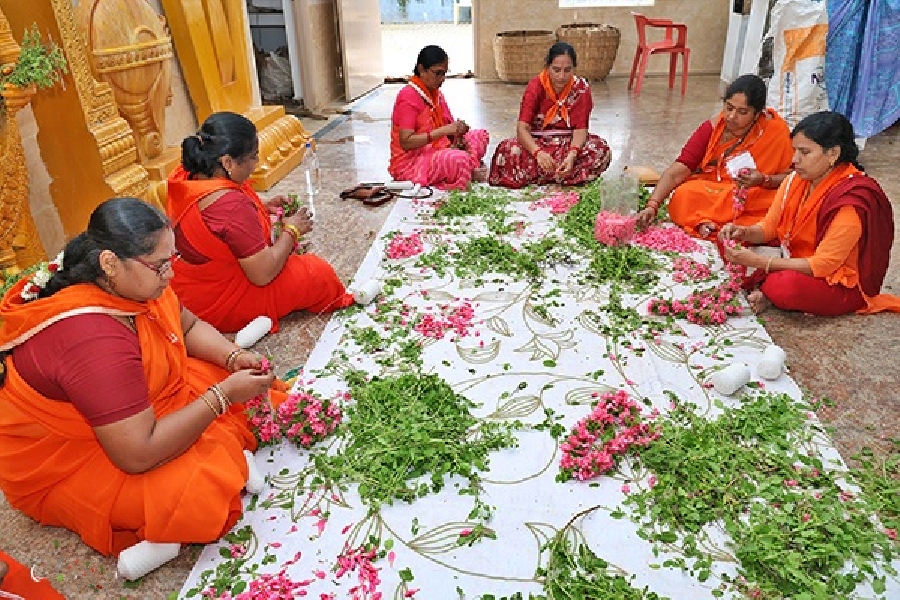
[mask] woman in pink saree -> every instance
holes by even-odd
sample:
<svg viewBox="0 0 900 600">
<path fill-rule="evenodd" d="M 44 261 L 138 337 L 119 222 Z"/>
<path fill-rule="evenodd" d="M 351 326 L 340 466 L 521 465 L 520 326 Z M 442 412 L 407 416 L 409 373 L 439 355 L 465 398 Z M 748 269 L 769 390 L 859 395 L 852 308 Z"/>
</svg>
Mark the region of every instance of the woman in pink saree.
<svg viewBox="0 0 900 600">
<path fill-rule="evenodd" d="M 449 57 L 442 48 L 431 44 L 420 50 L 411 82 L 398 93 L 392 113 L 391 156 L 388 171 L 395 180 L 405 180 L 446 190 L 467 188 L 474 175 L 479 182 L 485 180 L 482 160 L 485 154 L 489 139 L 488 132 L 482 129 L 472 129 L 463 121 L 454 119 L 440 88 L 446 77 Z"/>
</svg>

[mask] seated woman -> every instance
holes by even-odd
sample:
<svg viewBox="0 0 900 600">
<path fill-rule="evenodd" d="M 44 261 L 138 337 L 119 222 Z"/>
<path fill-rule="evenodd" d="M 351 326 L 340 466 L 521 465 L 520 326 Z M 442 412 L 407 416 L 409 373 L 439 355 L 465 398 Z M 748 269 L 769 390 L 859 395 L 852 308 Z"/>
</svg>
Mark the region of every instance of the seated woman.
<svg viewBox="0 0 900 600">
<path fill-rule="evenodd" d="M 516 139 L 507 139 L 500 142 L 493 156 L 489 178 L 489 184 L 515 189 L 531 184 L 549 184 L 578 185 L 597 178 L 610 166 L 611 152 L 605 140 L 587 131 L 593 104 L 590 87 L 586 80 L 573 74 L 577 61 L 575 49 L 566 42 L 557 42 L 550 49 L 545 61 L 545 69 L 527 84 L 522 98 L 516 130 Z"/>
<path fill-rule="evenodd" d="M 289 200 L 281 195 L 263 203 L 247 182 L 259 162 L 257 131 L 252 122 L 236 113 L 220 112 L 207 117 L 198 134 L 187 137 L 182 144 L 182 163 L 168 178 L 167 212 L 174 226 L 176 246 L 182 258 L 174 267 L 173 289 L 187 308 L 221 331 L 236 332 L 261 314 L 272 319 L 274 332 L 278 327 L 278 319 L 297 310 L 326 312 L 350 306 L 354 301 L 331 266 L 324 260 L 311 254 L 296 255 L 295 248 L 303 234 L 312 231 L 312 220 L 305 209 L 283 219 L 283 234 L 273 241 L 270 214 L 276 214 Z"/>
<path fill-rule="evenodd" d="M 396 98 L 392 114 L 389 173 L 396 180 L 405 180 L 446 190 L 466 189 L 472 180 L 483 181 L 483 160 L 489 140 L 488 131 L 481 129 L 471 129 L 463 120 L 455 120 L 440 89 L 448 70 L 448 55 L 440 46 L 428 45 L 419 52 L 413 76 L 408 85 L 401 89 Z"/>
<path fill-rule="evenodd" d="M 269 391 L 275 375 L 262 369 L 261 356 L 239 348 L 182 306 L 169 285 L 176 253 L 173 233 L 164 214 L 141 199 L 117 198 L 103 203 L 93 211 L 86 231 L 73 239 L 51 265 L 16 283 L 0 302 L 0 446 L 0 488 L 11 505 L 43 524 L 64 527 L 78 533 L 88 545 L 108 556 L 144 540 L 153 542 L 202 543 L 213 542 L 229 530 L 242 513 L 241 491 L 248 479 L 250 457 L 244 453 L 257 447 L 241 403 Z M 285 396 L 273 391 L 273 401 Z"/>
<path fill-rule="evenodd" d="M 668 207 L 669 218 L 690 234 L 702 238 L 714 239 L 716 232 L 726 223 L 753 224 L 763 217 L 771 204 L 776 190 L 790 169 L 792 153 L 789 126 L 774 110 L 765 108 L 766 90 L 764 81 L 755 75 L 742 75 L 729 85 L 725 92 L 724 107 L 719 115 L 701 124 L 685 145 L 676 161 L 663 173 L 638 221 L 639 226 L 649 225 L 664 201 L 672 194 Z"/>
<path fill-rule="evenodd" d="M 753 226 L 726 224 L 720 234 L 721 239 L 741 242 L 741 246 L 726 245 L 725 257 L 728 261 L 757 269 L 746 281 L 751 307 L 758 313 L 772 304 L 781 309 L 828 316 L 857 312 L 868 313 L 888 310 L 900 313 L 900 298 L 879 293 L 888 267 L 894 230 L 891 204 L 876 181 L 864 174 L 857 162 L 858 152 L 851 123 L 839 113 L 824 111 L 805 117 L 792 131 L 794 172 L 786 178 L 764 219 Z M 746 244 L 766 244 L 772 242 L 781 243 L 781 256 L 764 256 L 742 246 Z"/>
</svg>

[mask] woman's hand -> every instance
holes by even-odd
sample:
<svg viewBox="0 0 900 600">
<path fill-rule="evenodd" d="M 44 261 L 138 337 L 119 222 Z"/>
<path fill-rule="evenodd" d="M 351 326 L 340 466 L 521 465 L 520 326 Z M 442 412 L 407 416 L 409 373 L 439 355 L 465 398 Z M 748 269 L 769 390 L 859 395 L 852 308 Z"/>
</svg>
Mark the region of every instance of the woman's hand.
<svg viewBox="0 0 900 600">
<path fill-rule="evenodd" d="M 232 368 L 234 372 L 247 369 L 252 370 L 263 370 L 262 356 L 249 350 L 244 350 L 237 354 L 233 362 Z"/>
<path fill-rule="evenodd" d="M 574 169 L 575 162 L 577 154 L 570 151 L 562 162 L 558 166 L 556 172 L 556 177 L 559 179 L 564 179 L 571 174 Z"/>
<path fill-rule="evenodd" d="M 464 135 L 468 132 L 470 128 L 466 122 L 462 120 L 458 120 L 453 123 L 454 130 L 454 134 L 460 137 Z"/>
<path fill-rule="evenodd" d="M 313 222 L 309 210 L 304 207 L 299 210 L 294 214 L 284 218 L 283 222 L 287 224 L 291 224 L 298 228 L 301 235 L 305 235 L 313 230 Z"/>
<path fill-rule="evenodd" d="M 279 208 L 283 210 L 286 205 L 290 204 L 290 200 L 287 196 L 283 195 L 279 195 L 265 201 L 264 204 L 270 214 L 277 214 Z"/>
<path fill-rule="evenodd" d="M 724 249 L 724 255 L 727 262 L 739 265 L 750 266 L 759 266 L 756 263 L 760 260 L 760 255 L 745 247 L 741 246 L 728 246 L 726 245 Z"/>
<path fill-rule="evenodd" d="M 734 224 L 735 223 L 728 223 L 723 226 L 718 237 L 722 240 L 732 240 L 740 242 L 747 242 L 746 235 L 748 227 Z"/>
<path fill-rule="evenodd" d="M 546 173 L 554 173 L 557 169 L 557 163 L 547 151 L 543 150 L 540 150 L 535 154 L 535 158 L 540 169 Z"/>
<path fill-rule="evenodd" d="M 636 220 L 636 227 L 639 229 L 644 229 L 650 225 L 657 215 L 657 211 L 651 207 L 647 207 L 638 213 Z"/>
<path fill-rule="evenodd" d="M 762 186 L 765 180 L 765 176 L 759 171 L 755 169 L 750 169 L 744 168 L 739 171 L 738 176 L 734 180 L 740 187 L 749 188 L 749 187 Z"/>
<path fill-rule="evenodd" d="M 243 403 L 267 391 L 271 386 L 275 378 L 274 371 L 264 372 L 258 369 L 241 369 L 232 374 L 218 385 L 232 403 Z"/>
</svg>

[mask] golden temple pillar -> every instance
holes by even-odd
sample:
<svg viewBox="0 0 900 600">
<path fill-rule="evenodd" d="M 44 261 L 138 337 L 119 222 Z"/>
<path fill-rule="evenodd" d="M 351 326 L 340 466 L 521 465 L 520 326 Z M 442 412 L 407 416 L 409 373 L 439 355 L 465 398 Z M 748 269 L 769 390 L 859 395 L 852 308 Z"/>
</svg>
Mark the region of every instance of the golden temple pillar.
<svg viewBox="0 0 900 600">
<path fill-rule="evenodd" d="M 296 117 L 286 114 L 283 106 L 253 106 L 251 82 L 257 75 L 251 70 L 246 32 L 247 24 L 245 0 L 161 0 L 167 21 L 172 33 L 180 62 L 196 112 L 197 120 L 202 123 L 213 112 L 230 111 L 242 114 L 252 121 L 259 131 L 260 163 L 250 180 L 256 190 L 267 190 L 301 162 L 305 142 L 311 138 Z"/>
<path fill-rule="evenodd" d="M 1 102 L 0 113 L 0 271 L 14 273 L 47 258 L 34 223 L 28 202 L 28 173 L 17 120 L 17 113 L 30 102 L 37 90 L 35 84 L 22 88 L 6 83 L 0 89 Z M 12 36 L 9 24 L 2 11 L 0 11 L 0 69 L 10 69 L 18 58 L 20 49 Z"/>
<path fill-rule="evenodd" d="M 76 27 L 71 0 L 0 0 L 0 4 L 15 35 L 36 23 L 41 33 L 61 46 L 68 62 L 69 74 L 64 77 L 62 86 L 40 91 L 31 102 L 38 127 L 37 139 L 43 161 L 51 179 L 50 194 L 59 214 L 66 237 L 72 237 L 85 229 L 90 214 L 99 203 L 114 196 L 131 196 L 149 198 L 147 171 L 139 164 L 135 139 L 129 124 L 120 116 L 109 84 L 98 82 L 92 75 L 86 50 Z"/>
</svg>

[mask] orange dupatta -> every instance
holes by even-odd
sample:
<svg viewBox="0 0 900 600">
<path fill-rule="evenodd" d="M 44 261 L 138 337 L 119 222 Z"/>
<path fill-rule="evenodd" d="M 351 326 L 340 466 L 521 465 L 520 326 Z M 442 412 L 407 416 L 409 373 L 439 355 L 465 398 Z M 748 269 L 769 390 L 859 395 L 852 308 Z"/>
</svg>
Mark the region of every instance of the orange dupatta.
<svg viewBox="0 0 900 600">
<path fill-rule="evenodd" d="M 538 77 L 540 82 L 545 92 L 553 103 L 554 103 L 545 115 L 542 128 L 553 122 L 558 115 L 563 119 L 567 126 L 570 126 L 568 107 L 563 103 L 574 86 L 575 81 L 575 77 L 572 77 L 558 96 L 553 87 L 546 69 L 543 69 Z"/>
<path fill-rule="evenodd" d="M 0 391 L 0 486 L 10 504 L 43 524 L 65 527 L 78 533 L 87 544 L 105 555 L 116 553 L 142 539 L 160 542 L 211 542 L 231 527 L 241 513 L 240 492 L 246 482 L 247 466 L 242 450 L 257 447 L 240 404 L 211 424 L 188 450 L 169 462 L 141 474 L 126 474 L 112 463 L 97 440 L 92 429 L 71 403 L 47 399 L 31 388 L 17 372 L 10 356 L 6 358 L 7 379 Z M 142 303 L 116 297 L 89 283 L 70 286 L 49 297 L 23 303 L 19 294 L 29 278 L 25 278 L 11 288 L 0 304 L 0 349 L 9 350 L 58 320 L 79 314 L 134 315 L 151 405 L 158 419 L 193 402 L 202 391 L 228 374 L 223 368 L 187 356 L 181 331 L 180 302 L 168 287 L 159 299 Z"/>
</svg>

